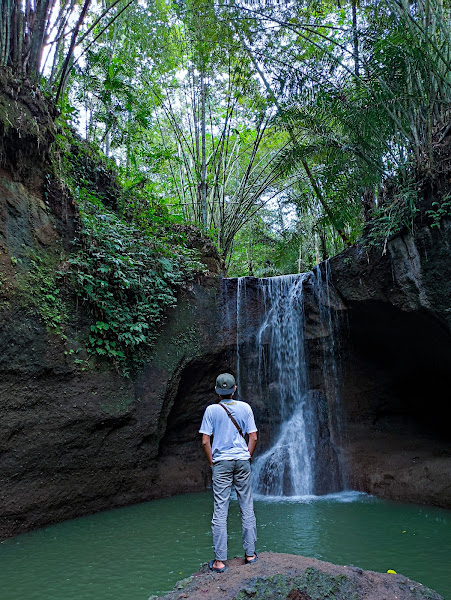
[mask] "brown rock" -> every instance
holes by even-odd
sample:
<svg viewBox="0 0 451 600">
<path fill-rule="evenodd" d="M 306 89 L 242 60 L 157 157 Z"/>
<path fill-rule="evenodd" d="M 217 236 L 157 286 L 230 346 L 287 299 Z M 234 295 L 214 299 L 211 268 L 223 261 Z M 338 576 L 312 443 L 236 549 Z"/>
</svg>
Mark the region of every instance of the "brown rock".
<svg viewBox="0 0 451 600">
<path fill-rule="evenodd" d="M 254 598 L 260 600 L 284 599 L 289 600 L 380 600 L 384 598 L 392 600 L 444 600 L 439 594 L 401 575 L 365 571 L 354 567 L 341 566 L 301 556 L 265 552 L 259 555 L 259 561 L 252 565 L 244 565 L 242 559 L 235 558 L 226 562 L 227 570 L 220 574 L 212 574 L 206 565 L 193 576 L 176 585 L 175 590 L 160 598 L 160 600 L 175 600 L 180 597 L 180 590 L 183 589 L 184 596 L 190 600 L 200 600 L 207 597 L 211 600 L 246 600 Z M 226 589 L 219 584 L 225 579 L 227 583 Z"/>
</svg>

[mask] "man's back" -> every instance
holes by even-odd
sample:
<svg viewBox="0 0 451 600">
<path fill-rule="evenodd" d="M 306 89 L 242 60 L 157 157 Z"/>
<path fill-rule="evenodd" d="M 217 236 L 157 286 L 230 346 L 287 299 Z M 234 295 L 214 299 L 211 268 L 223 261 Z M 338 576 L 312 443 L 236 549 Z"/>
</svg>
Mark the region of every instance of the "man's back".
<svg viewBox="0 0 451 600">
<path fill-rule="evenodd" d="M 200 434 L 213 435 L 213 441 L 212 450 L 214 463 L 220 460 L 250 460 L 250 455 L 247 444 L 245 440 L 240 433 L 221 405 L 224 405 L 234 418 L 240 427 L 243 433 L 251 433 L 257 431 L 251 407 L 245 402 L 232 399 L 227 399 L 215 404 L 209 405 L 206 409 L 200 430 Z"/>
</svg>

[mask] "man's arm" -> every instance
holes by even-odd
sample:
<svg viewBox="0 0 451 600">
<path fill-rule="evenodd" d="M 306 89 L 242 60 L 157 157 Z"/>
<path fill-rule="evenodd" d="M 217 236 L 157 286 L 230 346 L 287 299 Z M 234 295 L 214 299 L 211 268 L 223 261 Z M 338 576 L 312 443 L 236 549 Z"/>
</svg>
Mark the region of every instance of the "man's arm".
<svg viewBox="0 0 451 600">
<path fill-rule="evenodd" d="M 250 434 L 249 432 L 248 449 L 249 451 L 252 458 L 253 453 L 257 444 L 257 432 L 251 432 Z"/>
<path fill-rule="evenodd" d="M 206 434 L 202 434 L 202 444 L 205 454 L 210 465 L 211 467 L 213 463 L 212 457 L 211 438 L 212 437 Z"/>
</svg>

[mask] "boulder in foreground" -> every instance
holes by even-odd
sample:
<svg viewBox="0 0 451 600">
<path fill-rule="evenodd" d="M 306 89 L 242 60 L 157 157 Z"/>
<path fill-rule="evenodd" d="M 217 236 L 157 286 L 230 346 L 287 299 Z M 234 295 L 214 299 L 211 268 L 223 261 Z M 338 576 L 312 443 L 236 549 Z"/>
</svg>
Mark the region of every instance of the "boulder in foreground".
<svg viewBox="0 0 451 600">
<path fill-rule="evenodd" d="M 196 574 L 178 583 L 173 591 L 158 600 L 166 600 L 251 600 L 424 600 L 445 600 L 438 593 L 402 575 L 366 571 L 354 566 L 340 566 L 310 558 L 288 554 L 262 553 L 257 563 L 245 566 L 243 559 L 237 558 L 227 561 L 227 571 L 220 574 L 211 573 L 205 564 Z M 156 595 L 148 600 L 157 600 Z"/>
</svg>

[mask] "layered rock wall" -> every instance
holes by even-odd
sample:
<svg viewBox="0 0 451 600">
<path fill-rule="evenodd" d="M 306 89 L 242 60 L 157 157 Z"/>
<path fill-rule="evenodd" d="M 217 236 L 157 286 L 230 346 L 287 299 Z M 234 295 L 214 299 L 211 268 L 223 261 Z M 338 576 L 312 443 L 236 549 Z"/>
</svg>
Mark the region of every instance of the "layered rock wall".
<svg viewBox="0 0 451 600">
<path fill-rule="evenodd" d="M 342 332 L 344 346 L 341 396 L 345 414 L 346 426 L 345 451 L 350 487 L 364 490 L 384 497 L 451 507 L 451 436 L 446 416 L 449 395 L 448 383 L 451 364 L 451 221 L 443 221 L 440 228 L 419 227 L 414 234 L 406 232 L 389 241 L 385 253 L 356 245 L 330 261 L 334 286 L 346 307 L 347 323 Z"/>
<path fill-rule="evenodd" d="M 196 361 L 210 367 L 216 353 L 221 353 L 212 324 L 218 322 L 217 279 L 211 278 L 184 290 L 157 343 L 152 360 L 135 378 L 126 379 L 105 367 L 92 368 L 82 357 L 80 337 L 84 332 L 85 323 L 75 321 L 63 337 L 49 330 L 39 310 L 18 289 L 22 269 L 27 267 L 13 248 L 16 242 L 9 232 L 1 238 L 6 251 L 1 255 L 2 299 L 0 315 L 0 538 L 60 520 L 166 495 L 206 487 L 208 470 L 204 467 L 199 444 L 191 444 L 191 455 L 184 457 L 188 466 L 193 462 L 200 468 L 194 469 L 177 468 L 168 470 L 159 460 L 161 441 L 166 432 L 168 416 L 177 397 L 188 363 L 196 370 Z M 4 175 L 0 182 L 0 205 L 4 209 L 14 196 L 17 222 L 23 239 L 32 238 L 41 256 L 52 253 L 60 242 L 55 236 L 44 247 L 36 235 L 35 227 L 43 223 L 53 232 L 51 215 L 36 221 L 32 217 L 33 211 L 41 210 L 41 200 L 7 178 L 6 194 Z M 205 363 L 201 358 L 208 347 L 208 358 Z"/>
<path fill-rule="evenodd" d="M 29 190 L 2 171 L 0 175 L 0 211 L 3 217 L 0 229 L 0 417 L 0 537 L 12 535 L 56 521 L 166 495 L 174 492 L 205 488 L 208 470 L 204 468 L 199 444 L 192 444 L 186 465 L 197 464 L 197 469 L 176 468 L 168 470 L 159 460 L 161 441 L 167 429 L 167 420 L 178 394 L 187 365 L 199 361 L 208 347 L 208 360 L 222 351 L 215 336 L 214 324 L 218 322 L 217 278 L 206 278 L 184 290 L 157 343 L 152 360 L 136 377 L 127 379 L 104 366 L 93 367 L 85 359 L 82 342 L 86 327 L 82 311 L 74 305 L 71 320 L 61 335 L 48 327 L 38 301 L 45 293 L 28 278 L 31 260 L 55 260 L 56 269 L 63 241 L 58 233 L 57 220 L 38 189 Z"/>
<path fill-rule="evenodd" d="M 61 296 L 50 273 L 64 268 L 64 261 L 77 230 L 77 213 L 73 201 L 49 176 L 49 146 L 56 132 L 49 108 L 37 91 L 24 82 L 14 81 L 0 69 L 0 439 L 0 538 L 73 517 L 183 491 L 205 488 L 208 473 L 198 444 L 193 442 L 189 453 L 171 469 L 161 458 L 167 423 L 188 364 L 207 364 L 223 352 L 214 330 L 220 319 L 218 312 L 218 279 L 213 275 L 182 289 L 177 307 L 171 311 L 154 350 L 153 357 L 142 371 L 132 378 L 121 377 L 111 368 L 87 360 L 83 340 L 89 325 L 81 299 L 65 298 L 66 322 L 60 327 L 53 309 Z M 215 261 L 208 257 L 211 270 Z M 208 352 L 206 362 L 201 357 Z"/>
<path fill-rule="evenodd" d="M 0 183 L 2 289 L 0 344 L 2 415 L 0 422 L 1 535 L 9 535 L 71 517 L 170 494 L 205 489 L 210 477 L 198 440 L 198 426 L 205 406 L 214 400 L 213 385 L 217 372 L 236 369 L 236 331 L 225 324 L 220 281 L 213 277 L 184 291 L 156 346 L 153 360 L 135 379 L 125 379 L 108 370 L 83 370 L 72 350 L 79 348 L 83 322 L 75 323 L 66 340 L 50 331 L 36 307 L 29 303 L 20 286 L 21 270 L 26 269 L 31 251 L 54 256 L 63 245 L 58 217 L 36 187 L 30 191 L 3 171 Z M 445 222 L 437 232 L 427 229 L 392 240 L 384 257 L 357 245 L 330 262 L 334 287 L 341 300 L 333 302 L 341 321 L 342 408 L 346 424 L 342 450 L 349 486 L 390 498 L 451 506 L 450 481 L 451 448 L 446 418 L 447 378 L 451 365 L 449 294 L 451 276 L 448 255 L 451 225 Z M 322 337 L 312 305 L 308 322 L 312 386 L 320 386 L 321 361 L 315 359 L 315 340 Z M 265 399 L 253 398 L 264 448 L 267 438 L 268 405 Z M 229 298 L 229 311 L 233 309 L 234 298 Z M 254 318 L 249 314 L 250 336 Z M 254 321 L 261 308 L 256 303 Z"/>
</svg>

